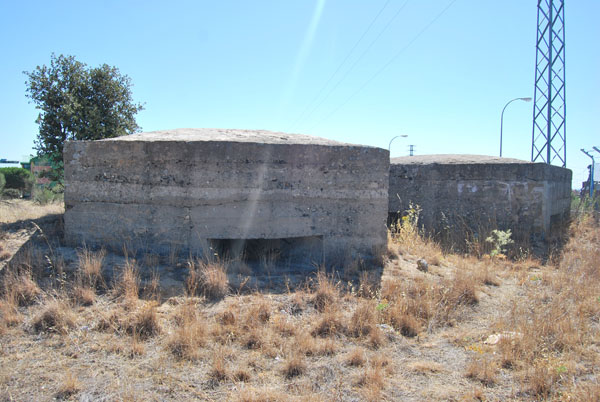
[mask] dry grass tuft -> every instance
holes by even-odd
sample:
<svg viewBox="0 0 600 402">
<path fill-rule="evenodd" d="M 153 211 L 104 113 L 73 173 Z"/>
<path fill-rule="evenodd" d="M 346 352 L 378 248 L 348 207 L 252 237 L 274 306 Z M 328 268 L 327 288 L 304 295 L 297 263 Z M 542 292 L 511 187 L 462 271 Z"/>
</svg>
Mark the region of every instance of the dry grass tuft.
<svg viewBox="0 0 600 402">
<path fill-rule="evenodd" d="M 346 363 L 350 366 L 356 367 L 360 367 L 364 365 L 366 361 L 366 356 L 365 351 L 363 348 L 359 347 L 355 347 L 349 354 L 347 358 L 346 359 Z"/>
<path fill-rule="evenodd" d="M 232 380 L 239 382 L 249 382 L 252 378 L 250 373 L 248 369 L 244 368 L 238 368 L 232 376 Z"/>
<path fill-rule="evenodd" d="M 247 326 L 252 327 L 262 326 L 270 321 L 272 312 L 272 307 L 270 303 L 262 297 L 259 297 L 259 300 L 250 307 L 246 313 L 244 321 Z"/>
<path fill-rule="evenodd" d="M 213 384 L 217 384 L 228 380 L 230 376 L 228 371 L 224 353 L 222 350 L 218 350 L 213 356 L 211 369 L 209 373 L 209 376 Z"/>
<path fill-rule="evenodd" d="M 131 316 L 131 319 L 124 323 L 124 327 L 127 333 L 131 335 L 137 336 L 141 339 L 144 340 L 159 334 L 161 331 L 161 327 L 157 315 L 156 306 L 152 303 L 147 303 L 139 309 L 136 313 Z"/>
<path fill-rule="evenodd" d="M 289 379 L 299 376 L 305 373 L 307 369 L 307 367 L 303 357 L 301 354 L 294 354 L 285 361 L 284 366 L 282 370 L 285 377 Z"/>
<path fill-rule="evenodd" d="M 68 399 L 79 392 L 81 389 L 82 385 L 78 379 L 75 375 L 73 375 L 71 371 L 67 371 L 59 388 L 55 396 L 58 400 L 64 399 Z"/>
<path fill-rule="evenodd" d="M 73 301 L 77 304 L 84 306 L 90 306 L 94 304 L 96 297 L 96 292 L 92 287 L 76 285 L 73 289 L 72 294 Z"/>
<path fill-rule="evenodd" d="M 229 283 L 225 265 L 220 262 L 205 262 L 198 260 L 190 260 L 187 262 L 188 268 L 188 276 L 186 279 L 186 293 L 190 296 L 197 295 L 200 291 L 208 300 L 218 300 L 223 298 L 229 293 Z"/>
<path fill-rule="evenodd" d="M 82 284 L 95 289 L 97 285 L 102 282 L 102 267 L 106 252 L 104 249 L 96 252 L 90 250 L 85 248 L 77 253 L 79 261 L 78 268 L 78 274 Z"/>
<path fill-rule="evenodd" d="M 375 304 L 368 302 L 361 302 L 356 308 L 348 324 L 348 333 L 352 336 L 359 338 L 370 334 L 376 326 L 377 321 Z"/>
<path fill-rule="evenodd" d="M 75 317 L 69 305 L 65 301 L 54 299 L 53 298 L 33 320 L 32 325 L 32 329 L 37 333 L 45 332 L 52 333 L 66 334 L 69 330 L 75 326 Z"/>
<path fill-rule="evenodd" d="M 365 399 L 369 401 L 377 401 L 382 399 L 381 394 L 385 386 L 385 374 L 384 369 L 380 366 L 368 366 L 361 374 L 356 381 L 356 385 L 362 389 L 362 394 Z"/>
<path fill-rule="evenodd" d="M 23 321 L 23 317 L 18 310 L 18 306 L 13 297 L 8 299 L 0 299 L 0 326 L 5 330 L 6 328 L 15 326 L 19 324 Z"/>
<path fill-rule="evenodd" d="M 489 359 L 484 357 L 478 357 L 473 359 L 467 367 L 465 375 L 466 377 L 480 382 L 484 385 L 489 387 L 494 385 L 497 381 L 497 367 L 495 363 Z"/>
<path fill-rule="evenodd" d="M 337 303 L 339 296 L 339 289 L 327 275 L 323 272 L 319 271 L 316 279 L 317 283 L 317 287 L 313 297 L 312 301 L 316 310 L 320 312 L 324 312 L 328 308 L 332 307 Z"/>
<path fill-rule="evenodd" d="M 183 305 L 179 313 L 178 325 L 174 331 L 167 340 L 167 347 L 173 355 L 181 359 L 196 360 L 199 358 L 199 348 L 205 343 L 205 323 L 202 322 L 196 310 L 193 305 Z"/>
<path fill-rule="evenodd" d="M 320 319 L 317 323 L 312 329 L 311 334 L 314 336 L 326 337 L 339 335 L 343 334 L 346 330 L 346 328 L 340 319 L 339 320 L 338 314 L 328 311 L 322 315 Z"/>
<path fill-rule="evenodd" d="M 4 289 L 4 296 L 6 300 L 10 300 L 19 306 L 28 306 L 32 304 L 41 296 L 42 292 L 40 288 L 31 275 L 30 271 L 25 271 L 19 274 L 12 272 L 6 273 L 3 279 Z"/>
<path fill-rule="evenodd" d="M 139 270 L 135 261 L 136 260 L 128 259 L 122 268 L 117 282 L 114 287 L 116 291 L 128 301 L 132 302 L 138 300 L 140 279 Z"/>
<path fill-rule="evenodd" d="M 409 364 L 409 368 L 413 371 L 419 373 L 425 374 L 434 373 L 444 372 L 445 371 L 442 365 L 438 363 L 431 361 L 416 361 Z"/>
</svg>

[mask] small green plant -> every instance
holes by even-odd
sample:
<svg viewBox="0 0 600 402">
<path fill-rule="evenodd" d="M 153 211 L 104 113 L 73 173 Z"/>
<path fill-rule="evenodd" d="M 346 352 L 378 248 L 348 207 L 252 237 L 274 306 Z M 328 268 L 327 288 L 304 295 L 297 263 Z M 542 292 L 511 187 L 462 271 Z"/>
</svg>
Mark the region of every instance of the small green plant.
<svg viewBox="0 0 600 402">
<path fill-rule="evenodd" d="M 389 303 L 387 301 L 383 300 L 376 306 L 376 310 L 378 311 L 382 311 L 386 309 L 389 305 Z"/>
<path fill-rule="evenodd" d="M 489 255 L 493 258 L 503 254 L 506 250 L 506 246 L 515 243 L 511 238 L 512 233 L 510 229 L 509 229 L 505 231 L 499 230 L 493 230 L 490 236 L 486 238 L 486 242 L 491 243 L 493 248 Z"/>
</svg>

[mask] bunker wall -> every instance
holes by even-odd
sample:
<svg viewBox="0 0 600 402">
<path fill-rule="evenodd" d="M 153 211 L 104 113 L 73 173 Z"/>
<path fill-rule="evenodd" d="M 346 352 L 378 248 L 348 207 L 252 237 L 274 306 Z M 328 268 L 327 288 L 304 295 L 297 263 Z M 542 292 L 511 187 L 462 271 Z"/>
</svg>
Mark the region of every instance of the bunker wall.
<svg viewBox="0 0 600 402">
<path fill-rule="evenodd" d="M 392 163 L 390 167 L 390 192 L 389 209 L 390 215 L 400 214 L 409 209 L 411 204 L 418 205 L 422 210 L 419 222 L 430 232 L 442 236 L 466 236 L 468 232 L 477 235 L 489 230 L 497 228 L 503 230 L 510 229 L 517 238 L 524 241 L 544 239 L 565 224 L 568 219 L 570 208 L 571 170 L 540 163 L 474 164 L 402 164 Z"/>
<path fill-rule="evenodd" d="M 336 254 L 347 253 L 371 255 L 374 249 L 386 245 L 385 223 L 388 205 L 388 183 L 389 159 L 387 150 L 355 146 L 325 146 L 306 144 L 270 144 L 212 141 L 79 141 L 66 143 L 64 152 L 65 164 L 65 238 L 71 244 L 101 245 L 118 248 L 126 244 L 133 248 L 143 248 L 165 253 L 174 247 L 196 253 L 205 252 L 210 241 L 216 239 L 277 239 L 315 236 L 323 240 L 323 258 L 333 258 Z"/>
</svg>

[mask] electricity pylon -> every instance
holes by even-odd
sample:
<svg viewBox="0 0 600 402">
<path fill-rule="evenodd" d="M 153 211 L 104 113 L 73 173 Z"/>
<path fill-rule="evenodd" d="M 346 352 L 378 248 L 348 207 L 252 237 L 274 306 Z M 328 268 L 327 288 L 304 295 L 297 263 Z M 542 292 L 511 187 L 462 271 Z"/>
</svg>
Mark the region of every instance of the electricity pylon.
<svg viewBox="0 0 600 402">
<path fill-rule="evenodd" d="M 540 161 L 550 164 L 555 161 L 560 163 L 562 167 L 566 167 L 566 112 L 565 79 L 565 51 L 564 0 L 538 0 L 535 85 L 533 115 L 532 152 L 531 162 Z"/>
</svg>

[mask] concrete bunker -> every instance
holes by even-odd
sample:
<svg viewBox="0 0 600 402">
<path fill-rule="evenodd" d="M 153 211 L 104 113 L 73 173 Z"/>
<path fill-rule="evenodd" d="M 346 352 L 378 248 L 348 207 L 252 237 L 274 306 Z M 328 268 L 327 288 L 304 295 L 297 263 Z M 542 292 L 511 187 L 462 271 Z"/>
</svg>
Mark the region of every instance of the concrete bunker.
<svg viewBox="0 0 600 402">
<path fill-rule="evenodd" d="M 222 256 L 226 259 L 239 259 L 246 262 L 262 262 L 265 260 L 277 261 L 285 264 L 296 263 L 301 263 L 304 261 L 323 261 L 323 236 L 301 236 L 303 237 L 256 239 L 209 239 L 209 243 L 211 248 L 217 255 Z"/>
<path fill-rule="evenodd" d="M 559 236 L 564 229 L 569 218 L 572 171 L 543 163 L 532 163 L 515 159 L 476 155 L 426 155 L 395 158 L 391 159 L 390 172 L 389 207 L 390 219 L 396 218 L 413 205 L 418 205 L 422 209 L 419 223 L 430 233 L 446 244 L 460 245 L 465 239 L 476 240 L 492 229 L 511 230 L 516 241 L 525 245 L 538 246 L 548 242 L 552 237 Z"/>
<path fill-rule="evenodd" d="M 133 250 L 146 250 L 166 254 L 175 247 L 182 253 L 202 254 L 208 252 L 232 253 L 236 248 L 248 258 L 257 258 L 262 252 L 274 252 L 295 260 L 303 259 L 311 263 L 335 263 L 337 258 L 350 255 L 368 259 L 386 246 L 385 223 L 388 209 L 389 155 L 385 149 L 341 143 L 320 138 L 262 131 L 211 129 L 176 129 L 144 133 L 96 141 L 74 141 L 65 143 L 65 240 L 72 245 L 106 246 L 119 250 L 126 246 Z"/>
</svg>

